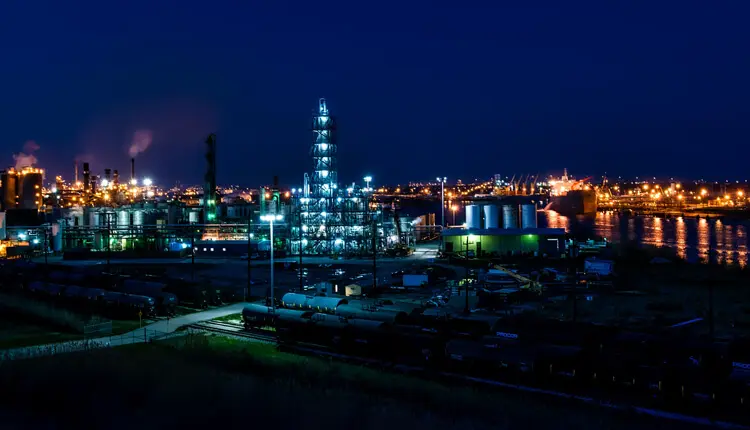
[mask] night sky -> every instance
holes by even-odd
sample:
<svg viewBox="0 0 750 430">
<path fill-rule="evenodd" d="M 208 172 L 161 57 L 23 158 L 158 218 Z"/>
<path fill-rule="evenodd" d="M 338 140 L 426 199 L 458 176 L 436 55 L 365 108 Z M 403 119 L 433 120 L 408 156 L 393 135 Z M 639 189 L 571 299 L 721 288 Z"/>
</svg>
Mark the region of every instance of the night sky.
<svg viewBox="0 0 750 430">
<path fill-rule="evenodd" d="M 137 171 L 163 184 L 201 182 L 203 173 L 202 143 L 207 133 L 218 132 L 218 183 L 267 184 L 277 174 L 282 184 L 297 185 L 310 167 L 310 114 L 323 96 L 339 123 L 340 180 L 347 183 L 372 173 L 376 184 L 431 179 L 438 175 L 467 179 L 495 174 L 558 173 L 565 167 L 575 174 L 638 175 L 744 180 L 747 176 L 750 117 L 750 1 L 690 1 L 430 1 L 246 1 L 3 1 L 0 6 L 0 111 L 2 164 L 9 166 L 30 139 L 40 147 L 33 154 L 50 173 L 72 177 L 75 157 L 89 160 L 96 174 L 107 166 L 128 174 L 128 148 L 136 132 L 152 134 L 152 144 L 137 156 Z"/>
</svg>

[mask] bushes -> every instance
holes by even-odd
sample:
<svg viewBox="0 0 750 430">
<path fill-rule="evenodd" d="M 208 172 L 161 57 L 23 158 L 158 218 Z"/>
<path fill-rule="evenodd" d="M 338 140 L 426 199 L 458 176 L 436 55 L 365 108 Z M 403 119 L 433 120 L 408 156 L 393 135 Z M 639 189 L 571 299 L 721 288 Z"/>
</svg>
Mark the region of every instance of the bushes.
<svg viewBox="0 0 750 430">
<path fill-rule="evenodd" d="M 77 333 L 83 333 L 84 317 L 64 309 L 57 308 L 47 303 L 41 302 L 23 297 L 12 295 L 0 294 L 0 307 L 5 307 L 17 313 L 60 328 L 60 329 Z"/>
</svg>

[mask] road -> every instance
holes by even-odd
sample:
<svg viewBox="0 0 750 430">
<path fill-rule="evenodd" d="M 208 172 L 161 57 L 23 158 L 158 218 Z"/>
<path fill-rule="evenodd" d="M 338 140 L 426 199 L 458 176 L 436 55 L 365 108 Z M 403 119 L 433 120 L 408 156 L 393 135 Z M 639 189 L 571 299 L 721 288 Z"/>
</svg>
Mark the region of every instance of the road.
<svg viewBox="0 0 750 430">
<path fill-rule="evenodd" d="M 246 303 L 237 303 L 231 305 L 181 316 L 173 319 L 157 321 L 144 327 L 122 335 L 97 338 L 93 339 L 32 346 L 4 350 L 0 351 L 0 361 L 39 357 L 99 348 L 114 347 L 138 343 L 142 343 L 167 336 L 175 332 L 179 327 L 228 315 L 241 312 Z"/>
</svg>

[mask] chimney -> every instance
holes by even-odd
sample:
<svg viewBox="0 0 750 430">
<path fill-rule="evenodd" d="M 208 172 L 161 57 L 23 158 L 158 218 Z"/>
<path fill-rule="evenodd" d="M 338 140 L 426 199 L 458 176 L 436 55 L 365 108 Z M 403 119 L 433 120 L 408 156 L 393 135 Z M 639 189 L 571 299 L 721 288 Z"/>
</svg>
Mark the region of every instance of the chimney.
<svg viewBox="0 0 750 430">
<path fill-rule="evenodd" d="M 135 159 L 133 158 L 131 158 L 131 167 L 130 178 L 131 184 L 135 177 Z"/>
<path fill-rule="evenodd" d="M 112 178 L 111 177 L 111 169 L 107 168 L 104 169 L 104 173 L 105 179 L 109 182 L 110 182 Z"/>
<path fill-rule="evenodd" d="M 113 172 L 113 183 L 115 186 L 119 185 L 119 173 L 117 169 L 116 168 Z"/>
<path fill-rule="evenodd" d="M 74 163 L 74 184 L 77 184 L 79 179 L 78 163 L 77 160 Z"/>
<path fill-rule="evenodd" d="M 83 166 L 83 187 L 84 191 L 89 191 L 90 185 L 90 176 L 89 163 L 84 161 Z"/>
</svg>

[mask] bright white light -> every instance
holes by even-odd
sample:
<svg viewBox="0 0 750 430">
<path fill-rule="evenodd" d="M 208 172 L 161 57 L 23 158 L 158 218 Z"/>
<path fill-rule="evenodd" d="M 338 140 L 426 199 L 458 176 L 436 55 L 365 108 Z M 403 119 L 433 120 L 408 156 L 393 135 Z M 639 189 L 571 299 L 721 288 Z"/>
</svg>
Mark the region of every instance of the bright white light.
<svg viewBox="0 0 750 430">
<path fill-rule="evenodd" d="M 326 217 L 327 216 L 327 212 L 323 211 L 321 214 L 322 217 Z"/>
<path fill-rule="evenodd" d="M 18 236 L 19 239 L 22 240 L 26 240 L 26 234 L 22 233 L 21 232 Z"/>
<path fill-rule="evenodd" d="M 307 232 L 308 230 L 308 226 L 306 225 L 302 225 L 302 230 L 303 232 Z"/>
<path fill-rule="evenodd" d="M 337 203 L 338 201 L 340 203 L 342 200 L 341 196 L 340 198 L 339 196 L 337 199 Z"/>
<path fill-rule="evenodd" d="M 306 246 L 308 242 L 306 238 L 305 240 L 303 237 L 302 241 L 302 245 L 305 246 Z"/>
<path fill-rule="evenodd" d="M 33 244 L 37 244 L 39 243 L 39 239 L 33 239 Z"/>
<path fill-rule="evenodd" d="M 152 184 L 152 180 L 150 178 L 146 178 L 143 180 L 143 184 L 146 186 L 151 186 Z"/>
<path fill-rule="evenodd" d="M 333 189 L 337 189 L 337 184 L 333 184 L 332 187 Z"/>
<path fill-rule="evenodd" d="M 322 151 L 327 151 L 328 147 L 328 144 L 324 143 L 320 145 L 320 147 Z"/>
<path fill-rule="evenodd" d="M 263 221 L 269 222 L 276 221 L 280 221 L 284 218 L 283 217 L 282 215 L 264 215 L 259 218 Z"/>
<path fill-rule="evenodd" d="M 136 186 L 138 182 L 137 179 L 134 178 L 130 180 L 130 184 L 134 186 Z"/>
<path fill-rule="evenodd" d="M 296 194 L 296 189 L 292 188 L 291 190 L 292 194 Z"/>
<path fill-rule="evenodd" d="M 372 181 L 372 177 L 370 176 L 365 176 L 364 179 L 364 181 L 368 183 Z"/>
<path fill-rule="evenodd" d="M 57 193 L 57 191 L 58 191 L 56 187 L 53 187 L 51 190 L 52 193 Z"/>
<path fill-rule="evenodd" d="M 336 239 L 335 241 L 335 245 L 341 245 L 343 244 L 343 240 L 341 239 Z"/>
<path fill-rule="evenodd" d="M 105 188 L 109 185 L 109 181 L 107 179 L 103 179 L 101 182 L 102 187 L 106 187 Z"/>
<path fill-rule="evenodd" d="M 253 233 L 250 233 L 249 236 L 251 239 L 255 236 L 254 235 Z"/>
<path fill-rule="evenodd" d="M 302 187 L 301 189 L 300 187 L 298 190 L 299 193 L 302 193 L 303 191 Z"/>
<path fill-rule="evenodd" d="M 147 193 L 147 197 L 154 197 L 155 193 L 154 195 L 154 191 L 148 191 Z"/>
<path fill-rule="evenodd" d="M 186 249 L 188 246 L 188 244 L 184 243 L 182 243 L 181 246 L 182 249 Z"/>
<path fill-rule="evenodd" d="M 320 171 L 320 173 L 322 178 L 327 178 L 329 173 L 329 171 L 327 170 L 324 170 Z"/>
<path fill-rule="evenodd" d="M 349 187 L 351 188 L 347 188 L 347 192 L 350 193 L 354 192 L 353 191 L 353 188 Z"/>
<path fill-rule="evenodd" d="M 398 240 L 398 236 L 397 235 L 393 235 L 389 238 L 392 239 L 390 240 L 394 242 Z"/>
</svg>

